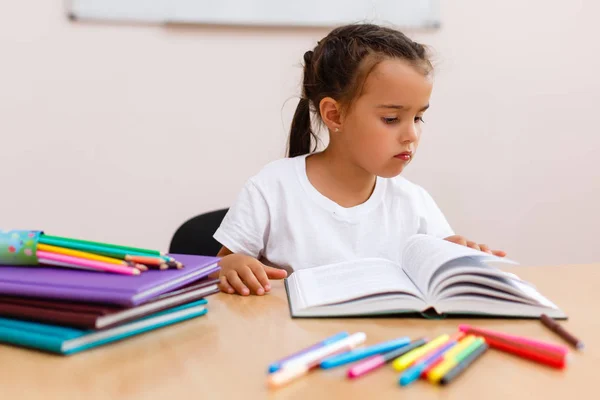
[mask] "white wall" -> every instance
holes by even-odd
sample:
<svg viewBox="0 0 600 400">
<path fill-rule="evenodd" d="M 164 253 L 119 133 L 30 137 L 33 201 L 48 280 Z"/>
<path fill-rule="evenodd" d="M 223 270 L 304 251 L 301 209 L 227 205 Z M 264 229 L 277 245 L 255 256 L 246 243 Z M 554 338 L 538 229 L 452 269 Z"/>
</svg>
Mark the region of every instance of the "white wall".
<svg viewBox="0 0 600 400">
<path fill-rule="evenodd" d="M 327 32 L 320 30 L 273 30 L 142 26 L 72 23 L 65 18 L 61 1 L 25 1 L 0 3 L 0 228 L 42 228 L 51 233 L 167 249 L 172 232 L 188 217 L 230 204 L 244 181 L 264 164 L 283 155 L 288 127 L 299 87 L 301 55 Z M 408 32 L 411 36 L 434 47 L 437 61 L 437 80 L 419 156 L 406 175 L 427 188 L 435 197 L 457 232 L 507 250 L 514 259 L 533 265 L 600 261 L 600 169 L 593 160 L 600 151 L 597 107 L 600 103 L 600 57 L 598 50 L 600 4 L 592 0 L 567 2 L 558 0 L 502 1 L 455 0 L 443 2 L 443 28 L 433 32 Z"/>
</svg>

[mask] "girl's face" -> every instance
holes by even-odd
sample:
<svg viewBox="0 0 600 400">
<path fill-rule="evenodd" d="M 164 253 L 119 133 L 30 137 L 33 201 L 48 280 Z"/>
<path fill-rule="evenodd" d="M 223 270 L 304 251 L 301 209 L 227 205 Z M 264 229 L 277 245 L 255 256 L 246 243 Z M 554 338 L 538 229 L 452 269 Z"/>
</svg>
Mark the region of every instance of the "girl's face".
<svg viewBox="0 0 600 400">
<path fill-rule="evenodd" d="M 376 66 L 366 79 L 362 94 L 354 102 L 341 121 L 341 131 L 333 134 L 339 142 L 341 148 L 358 166 L 375 175 L 383 177 L 393 177 L 399 175 L 414 156 L 420 140 L 424 112 L 428 108 L 432 87 L 432 79 L 404 60 L 384 60 Z"/>
</svg>

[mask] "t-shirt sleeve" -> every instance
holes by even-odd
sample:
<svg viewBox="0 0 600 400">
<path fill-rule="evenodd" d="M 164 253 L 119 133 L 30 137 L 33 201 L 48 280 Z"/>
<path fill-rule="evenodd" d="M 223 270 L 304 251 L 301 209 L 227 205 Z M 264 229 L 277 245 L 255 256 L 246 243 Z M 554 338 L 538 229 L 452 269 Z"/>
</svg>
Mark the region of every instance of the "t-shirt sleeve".
<svg viewBox="0 0 600 400">
<path fill-rule="evenodd" d="M 270 219 L 269 211 L 267 203 L 264 197 L 254 183 L 250 180 L 246 184 L 234 203 L 230 208 L 220 226 L 212 237 L 234 253 L 239 253 L 259 258 L 265 246 L 266 237 Z"/>
<path fill-rule="evenodd" d="M 450 226 L 444 215 L 434 200 L 428 192 L 421 187 L 419 187 L 420 195 L 420 200 L 419 233 L 427 234 L 436 237 L 443 238 L 454 235 L 454 232 Z"/>
</svg>

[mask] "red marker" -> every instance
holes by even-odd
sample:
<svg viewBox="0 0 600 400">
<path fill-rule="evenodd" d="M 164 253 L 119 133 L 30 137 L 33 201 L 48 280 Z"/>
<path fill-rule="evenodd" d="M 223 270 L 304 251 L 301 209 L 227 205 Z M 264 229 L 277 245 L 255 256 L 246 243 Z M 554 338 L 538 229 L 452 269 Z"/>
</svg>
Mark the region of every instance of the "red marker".
<svg viewBox="0 0 600 400">
<path fill-rule="evenodd" d="M 493 333 L 488 330 L 482 330 L 475 328 L 461 326 L 461 330 L 465 332 L 483 337 L 491 348 L 502 351 L 543 364 L 547 365 L 554 368 L 561 369 L 566 366 L 568 353 L 552 350 L 545 346 L 538 346 L 531 343 L 520 341 L 510 339 L 503 335 Z"/>
</svg>

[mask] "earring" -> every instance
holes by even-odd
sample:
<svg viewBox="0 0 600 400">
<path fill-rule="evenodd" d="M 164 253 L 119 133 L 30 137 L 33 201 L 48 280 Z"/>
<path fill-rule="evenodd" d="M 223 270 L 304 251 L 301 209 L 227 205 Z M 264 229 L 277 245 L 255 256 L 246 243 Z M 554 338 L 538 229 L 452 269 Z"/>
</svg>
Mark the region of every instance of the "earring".
<svg viewBox="0 0 600 400">
<path fill-rule="evenodd" d="M 339 128 L 336 127 L 335 130 L 336 133 L 339 132 Z"/>
</svg>

